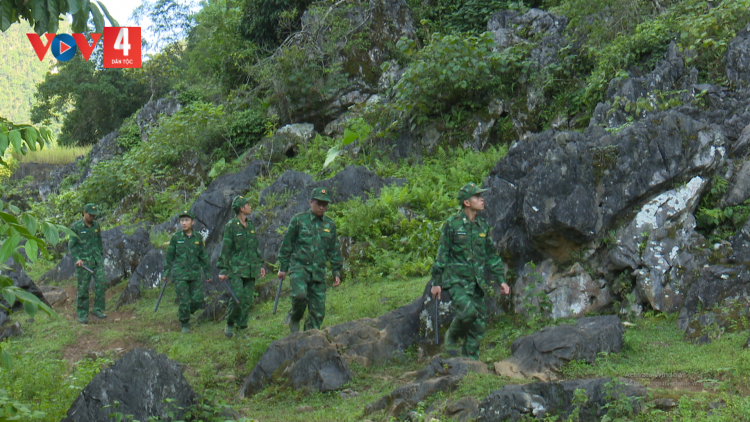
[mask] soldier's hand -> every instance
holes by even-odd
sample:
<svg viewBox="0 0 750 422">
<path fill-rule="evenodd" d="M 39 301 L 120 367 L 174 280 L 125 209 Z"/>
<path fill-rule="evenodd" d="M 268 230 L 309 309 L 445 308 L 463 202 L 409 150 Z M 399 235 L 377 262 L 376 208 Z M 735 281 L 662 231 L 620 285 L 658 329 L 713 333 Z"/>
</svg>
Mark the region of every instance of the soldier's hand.
<svg viewBox="0 0 750 422">
<path fill-rule="evenodd" d="M 506 283 L 502 283 L 501 286 L 501 294 L 504 295 L 509 295 L 510 293 L 510 288 Z"/>
<path fill-rule="evenodd" d="M 79 260 L 74 264 L 78 267 L 82 267 L 84 264 L 82 260 Z"/>
<path fill-rule="evenodd" d="M 335 280 L 333 284 L 333 287 L 336 287 L 340 285 L 341 284 L 341 280 L 339 276 L 335 277 Z"/>
<path fill-rule="evenodd" d="M 219 279 L 222 281 L 225 281 L 227 277 L 226 275 L 219 275 Z"/>
<path fill-rule="evenodd" d="M 438 300 L 440 300 L 441 296 L 442 289 L 441 286 L 433 286 L 431 289 L 431 294 L 433 298 L 437 295 Z"/>
<path fill-rule="evenodd" d="M 278 271 L 277 276 L 283 279 L 285 278 L 287 274 L 285 273 L 287 272 Z"/>
<path fill-rule="evenodd" d="M 260 272 L 260 278 L 261 278 L 265 277 L 266 273 L 266 269 L 261 267 Z"/>
</svg>

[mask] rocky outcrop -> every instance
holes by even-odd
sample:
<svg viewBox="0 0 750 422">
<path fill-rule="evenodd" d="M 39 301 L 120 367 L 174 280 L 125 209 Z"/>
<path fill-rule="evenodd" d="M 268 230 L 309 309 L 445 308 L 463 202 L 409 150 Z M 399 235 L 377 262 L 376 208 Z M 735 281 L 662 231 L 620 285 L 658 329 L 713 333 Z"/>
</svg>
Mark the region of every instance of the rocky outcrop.
<svg viewBox="0 0 750 422">
<path fill-rule="evenodd" d="M 551 303 L 550 317 L 554 319 L 563 318 L 579 318 L 590 312 L 598 312 L 612 304 L 614 297 L 605 279 L 594 279 L 579 262 L 566 270 L 559 269 L 552 259 L 547 259 L 538 266 L 526 265 L 514 285 L 515 294 L 514 299 L 516 310 L 523 309 L 524 301 L 529 301 L 539 308 L 537 293 L 544 292 Z M 534 286 L 527 294 L 527 287 L 533 284 Z"/>
<path fill-rule="evenodd" d="M 70 254 L 65 254 L 58 264 L 53 268 L 40 277 L 39 282 L 44 284 L 51 283 L 57 283 L 71 278 L 75 276 L 75 263 Z"/>
<path fill-rule="evenodd" d="M 127 234 L 123 231 L 123 227 L 117 227 L 102 232 L 102 239 L 104 250 L 104 271 L 109 286 L 114 286 L 130 276 L 138 266 L 141 260 L 153 247 L 148 230 L 142 227 L 138 227 L 132 234 Z"/>
<path fill-rule="evenodd" d="M 480 410 L 478 421 L 486 422 L 519 421 L 531 418 L 541 419 L 546 416 L 560 416 L 565 421 L 578 408 L 578 420 L 584 422 L 594 422 L 602 420 L 609 410 L 606 406 L 611 401 L 629 399 L 633 414 L 638 414 L 643 408 L 643 400 L 647 395 L 647 389 L 636 382 L 625 379 L 596 378 L 561 382 L 542 382 L 518 385 L 507 385 L 501 389 L 493 392 L 479 404 Z M 579 406 L 573 403 L 576 390 L 584 392 L 587 398 L 586 404 Z"/>
<path fill-rule="evenodd" d="M 164 267 L 164 253 L 161 249 L 153 248 L 142 259 L 131 276 L 117 303 L 117 310 L 122 306 L 134 303 L 141 297 L 141 290 L 153 288 L 158 286 L 162 283 Z"/>
<path fill-rule="evenodd" d="M 716 265 L 699 269 L 699 275 L 686 292 L 678 315 L 677 324 L 680 329 L 685 330 L 689 338 L 696 339 L 702 336 L 712 329 L 715 335 L 719 330 L 730 332 L 735 330 L 742 326 L 741 319 L 750 315 L 747 299 L 750 295 L 750 273 L 744 265 L 729 267 Z"/>
<path fill-rule="evenodd" d="M 610 82 L 607 93 L 607 102 L 597 104 L 590 125 L 599 125 L 604 127 L 615 128 L 623 126 L 630 120 L 639 120 L 647 115 L 649 111 L 658 110 L 662 101 L 667 101 L 672 98 L 662 98 L 667 92 L 683 92 L 678 96 L 674 98 L 675 104 L 688 102 L 692 100 L 694 91 L 693 86 L 697 84 L 698 72 L 695 68 L 686 68 L 684 59 L 679 47 L 673 42 L 669 46 L 664 60 L 658 63 L 654 70 L 644 76 L 633 74 L 626 78 L 615 78 Z"/>
<path fill-rule="evenodd" d="M 690 109 L 675 109 L 653 115 L 612 136 L 594 125 L 584 133 L 547 131 L 513 145 L 504 159 L 498 162 L 483 183 L 492 190 L 485 193 L 487 221 L 494 227 L 493 238 L 501 249 L 512 252 L 519 266 L 531 260 L 539 261 L 549 257 L 564 261 L 570 258 L 570 251 L 601 236 L 616 225 L 616 220 L 672 185 L 690 179 L 694 174 L 713 171 L 722 161 L 724 154 L 722 128 L 707 124 L 686 114 Z"/>
<path fill-rule="evenodd" d="M 67 300 L 67 294 L 62 288 L 54 286 L 41 286 L 40 290 L 41 290 L 45 298 L 50 305 L 51 306 L 55 307 L 55 306 L 64 304 Z"/>
<path fill-rule="evenodd" d="M 531 335 L 519 338 L 513 342 L 511 346 L 512 356 L 502 361 L 495 363 L 495 371 L 500 375 L 516 378 L 529 378 L 534 377 L 544 381 L 557 380 L 557 374 L 562 365 L 575 360 L 584 360 L 590 364 L 594 363 L 598 354 L 602 352 L 617 353 L 622 349 L 624 328 L 617 316 L 583 317 L 577 320 L 575 325 L 562 325 L 551 327 L 547 327 Z"/>
<path fill-rule="evenodd" d="M 679 188 L 666 191 L 643 205 L 632 221 L 618 232 L 615 246 L 609 251 L 608 258 L 612 267 L 618 269 L 630 268 L 634 270 L 639 295 L 645 299 L 653 309 L 665 312 L 675 312 L 679 309 L 685 290 L 691 280 L 685 274 L 697 269 L 705 260 L 690 251 L 705 247 L 706 240 L 695 231 L 696 223 L 692 214 L 697 206 L 701 196 L 708 185 L 708 181 L 697 175 L 685 185 Z"/>
<path fill-rule="evenodd" d="M 288 224 L 294 215 L 309 209 L 310 194 L 312 190 L 318 187 L 324 187 L 330 190 L 333 204 L 347 201 L 356 197 L 366 200 L 370 194 L 378 195 L 383 186 L 393 183 L 403 183 L 397 179 L 384 179 L 365 167 L 351 165 L 338 173 L 332 178 L 319 181 L 313 181 L 312 177 L 306 174 L 294 171 L 287 171 L 260 193 L 260 204 L 263 210 L 253 212 L 250 217 L 258 229 L 261 252 L 266 262 L 276 262 L 283 235 L 278 233 L 277 229 Z"/>
<path fill-rule="evenodd" d="M 726 72 L 727 78 L 735 84 L 741 86 L 747 86 L 750 82 L 750 23 L 745 28 L 739 31 L 737 35 L 729 44 L 725 53 Z"/>
<path fill-rule="evenodd" d="M 409 304 L 374 319 L 366 318 L 329 327 L 322 331 L 316 330 L 294 333 L 285 338 L 272 343 L 251 372 L 240 391 L 240 397 L 248 397 L 263 389 L 270 383 L 276 383 L 313 391 L 328 391 L 337 389 L 353 377 L 347 363 L 354 362 L 366 367 L 375 364 L 382 364 L 402 355 L 404 350 L 416 342 L 418 335 L 418 316 L 422 302 L 422 297 Z"/>
<path fill-rule="evenodd" d="M 119 132 L 115 131 L 106 135 L 98 142 L 94 145 L 88 156 L 88 161 L 86 166 L 81 173 L 78 183 L 82 183 L 87 178 L 91 175 L 93 167 L 100 162 L 109 160 L 125 152 L 118 144 Z"/>
<path fill-rule="evenodd" d="M 9 338 L 14 337 L 21 336 L 23 333 L 20 322 L 16 321 L 16 322 L 10 325 L 3 329 L 0 329 L 0 342 L 1 342 Z M 2 325 L 0 323 L 0 328 Z"/>
<path fill-rule="evenodd" d="M 141 109 L 138 113 L 136 120 L 141 134 L 141 139 L 143 142 L 147 142 L 150 131 L 157 125 L 161 116 L 169 116 L 180 110 L 182 106 L 176 98 L 163 98 L 156 101 L 150 101 L 145 105 Z"/>
<path fill-rule="evenodd" d="M 260 391 L 273 382 L 291 387 L 298 391 L 334 391 L 352 379 L 353 376 L 344 359 L 338 352 L 336 348 L 326 337 L 324 332 L 317 330 L 310 331 L 293 333 L 289 336 L 271 343 L 268 348 L 246 380 L 240 392 L 240 397 L 249 397 Z"/>
<path fill-rule="evenodd" d="M 109 414 L 116 410 L 124 415 L 131 415 L 132 419 L 145 421 L 152 417 L 164 420 L 180 419 L 187 409 L 197 400 L 197 396 L 184 378 L 181 365 L 154 351 L 135 348 L 128 352 L 111 367 L 105 369 L 98 373 L 75 400 L 62 422 L 110 422 Z M 115 402 L 120 403 L 115 408 Z"/>
<path fill-rule="evenodd" d="M 444 359 L 439 357 L 434 359 L 422 370 L 416 374 L 416 381 L 397 388 L 390 393 L 367 405 L 364 410 L 365 416 L 383 409 L 386 418 L 395 418 L 417 406 L 417 404 L 437 392 L 450 393 L 458 387 L 460 382 L 468 373 L 473 372 L 485 374 L 489 373 L 485 363 L 467 358 L 460 358 Z"/>
<path fill-rule="evenodd" d="M 21 265 L 11 258 L 3 264 L 9 269 L 5 270 L 0 270 L 0 274 L 7 276 L 13 281 L 14 286 L 22 289 L 38 298 L 43 304 L 50 306 L 42 291 L 31 279 L 26 273 Z M 12 308 L 12 311 L 18 311 L 24 307 L 20 301 L 16 301 Z M 4 306 L 8 307 L 9 305 L 0 296 L 0 302 L 2 302 Z M 0 313 L 7 313 L 2 309 L 0 308 Z"/>
</svg>

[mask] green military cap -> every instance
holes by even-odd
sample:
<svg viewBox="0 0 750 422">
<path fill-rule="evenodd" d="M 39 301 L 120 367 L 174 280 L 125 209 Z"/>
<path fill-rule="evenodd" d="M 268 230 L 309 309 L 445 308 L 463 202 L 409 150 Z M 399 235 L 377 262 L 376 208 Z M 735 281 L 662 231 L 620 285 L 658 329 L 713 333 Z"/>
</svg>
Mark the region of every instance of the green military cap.
<svg viewBox="0 0 750 422">
<path fill-rule="evenodd" d="M 232 203 L 232 208 L 235 212 L 239 212 L 242 207 L 249 202 L 250 198 L 249 197 L 245 197 L 240 195 L 235 197 Z"/>
<path fill-rule="evenodd" d="M 319 200 L 320 201 L 331 202 L 331 199 L 329 189 L 322 187 L 320 187 L 313 190 L 311 195 L 311 199 Z"/>
<path fill-rule="evenodd" d="M 93 216 L 97 216 L 99 212 L 98 210 L 98 206 L 96 204 L 92 203 L 87 203 L 85 206 L 84 211 L 89 214 Z"/>
<path fill-rule="evenodd" d="M 188 210 L 184 210 L 179 216 L 180 218 L 184 217 L 188 217 L 192 219 L 195 219 L 195 217 L 194 213 L 193 213 Z"/>
<path fill-rule="evenodd" d="M 458 192 L 457 199 L 462 202 L 469 199 L 471 196 L 482 193 L 489 189 L 483 189 L 475 183 L 471 182 L 464 185 Z"/>
</svg>

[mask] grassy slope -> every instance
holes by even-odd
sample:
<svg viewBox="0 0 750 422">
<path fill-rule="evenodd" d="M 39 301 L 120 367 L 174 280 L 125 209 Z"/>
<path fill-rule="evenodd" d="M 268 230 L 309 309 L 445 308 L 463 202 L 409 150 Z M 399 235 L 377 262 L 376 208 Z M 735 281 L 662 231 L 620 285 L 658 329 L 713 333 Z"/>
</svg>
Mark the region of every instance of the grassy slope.
<svg viewBox="0 0 750 422">
<path fill-rule="evenodd" d="M 103 322 L 94 320 L 86 327 L 74 321 L 72 281 L 63 285 L 70 297 L 64 307 L 58 309 L 59 321 L 38 315 L 34 324 L 27 324 L 27 316 L 18 314 L 12 319 L 21 321 L 25 334 L 11 344 L 18 357 L 10 374 L 0 371 L 5 389 L 20 401 L 47 413 L 47 421 L 59 420 L 81 390 L 101 366 L 111 364 L 117 357 L 117 348 L 150 347 L 186 365 L 185 374 L 193 388 L 218 403 L 226 403 L 244 417 L 262 421 L 298 421 L 361 420 L 364 406 L 409 380 L 400 378 L 403 373 L 423 367 L 414 348 L 407 351 L 405 359 L 382 367 L 370 368 L 354 367 L 355 379 L 347 387 L 361 393 L 359 397 L 343 399 L 336 393 L 304 395 L 272 387 L 250 399 L 237 401 L 236 395 L 244 379 L 270 342 L 287 334 L 287 328 L 281 324 L 283 313 L 271 315 L 272 303 L 265 303 L 252 309 L 249 338 L 224 339 L 221 322 L 197 324 L 190 335 L 180 335 L 174 289 L 168 288 L 158 314 L 152 311 L 158 290 L 145 291 L 142 301 L 116 312 L 112 309 L 124 283 L 109 291 L 110 318 Z M 747 333 L 726 334 L 712 344 L 699 346 L 688 343 L 676 326 L 674 317 L 656 315 L 637 320 L 635 326 L 627 329 L 623 353 L 600 357 L 596 366 L 574 362 L 563 369 L 566 378 L 639 374 L 639 380 L 648 386 L 653 396 L 679 400 L 679 407 L 667 414 L 653 408 L 637 420 L 746 420 L 750 410 L 750 401 L 747 397 L 750 371 L 749 352 L 741 348 Z M 373 317 L 408 303 L 421 293 L 426 278 L 397 282 L 385 280 L 369 283 L 350 283 L 329 292 L 326 324 L 331 325 L 362 317 Z M 504 317 L 491 324 L 483 345 L 482 358 L 488 364 L 508 356 L 510 342 L 529 331 L 520 327 L 520 319 Z M 453 394 L 432 396 L 425 405 L 441 406 L 468 394 L 480 399 L 509 382 L 532 382 L 528 380 L 513 380 L 493 375 L 470 375 Z M 709 415 L 709 403 L 723 402 L 728 406 L 719 410 L 724 419 Z M 104 352 L 105 357 L 94 360 L 86 357 L 89 351 Z M 312 406 L 312 413 L 299 413 L 299 406 Z M 382 413 L 368 416 L 375 420 L 383 419 Z"/>
</svg>

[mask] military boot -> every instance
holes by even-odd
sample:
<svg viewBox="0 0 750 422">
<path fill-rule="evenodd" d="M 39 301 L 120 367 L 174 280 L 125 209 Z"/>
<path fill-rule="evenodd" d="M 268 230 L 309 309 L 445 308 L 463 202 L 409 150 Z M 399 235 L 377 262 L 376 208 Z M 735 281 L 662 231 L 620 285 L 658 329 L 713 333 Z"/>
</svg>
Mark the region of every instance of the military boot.
<svg viewBox="0 0 750 422">
<path fill-rule="evenodd" d="M 95 310 L 90 314 L 100 319 L 104 319 L 107 318 L 107 315 L 103 313 L 104 312 L 97 310 Z"/>
<path fill-rule="evenodd" d="M 293 333 L 298 332 L 300 328 L 300 321 L 290 320 L 289 324 L 290 332 Z"/>
<path fill-rule="evenodd" d="M 233 332 L 233 326 L 227 325 L 225 328 L 224 333 L 227 338 L 229 338 L 233 337 L 234 333 Z"/>
<path fill-rule="evenodd" d="M 186 334 L 190 333 L 190 327 L 186 325 L 184 326 L 182 326 L 181 330 L 182 334 Z"/>
</svg>

